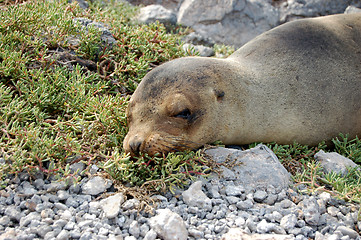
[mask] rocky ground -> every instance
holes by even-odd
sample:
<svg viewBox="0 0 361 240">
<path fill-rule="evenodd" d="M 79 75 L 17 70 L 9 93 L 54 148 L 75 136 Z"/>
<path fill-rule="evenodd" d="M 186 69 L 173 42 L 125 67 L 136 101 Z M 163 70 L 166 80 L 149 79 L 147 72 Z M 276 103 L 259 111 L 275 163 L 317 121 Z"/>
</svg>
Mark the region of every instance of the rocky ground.
<svg viewBox="0 0 361 240">
<path fill-rule="evenodd" d="M 361 227 L 361 222 L 357 220 L 359 206 L 332 198 L 330 194 L 325 192 L 316 195 L 300 194 L 292 185 L 290 176 L 277 159 L 271 150 L 261 145 L 246 151 L 220 148 L 208 150 L 207 154 L 219 163 L 223 163 L 229 160 L 235 160 L 232 168 L 223 164 L 221 175 L 215 174 L 206 179 L 200 179 L 185 190 L 178 190 L 161 195 L 151 196 L 157 202 L 152 212 L 138 211 L 140 201 L 120 192 L 116 192 L 112 182 L 99 176 L 83 177 L 79 184 L 70 186 L 62 182 L 52 182 L 41 177 L 30 181 L 28 174 L 21 174 L 16 178 L 11 180 L 11 184 L 0 192 L 0 239 L 158 239 L 305 239 L 361 239 L 358 231 Z M 71 167 L 75 169 L 85 167 L 80 164 Z"/>
</svg>

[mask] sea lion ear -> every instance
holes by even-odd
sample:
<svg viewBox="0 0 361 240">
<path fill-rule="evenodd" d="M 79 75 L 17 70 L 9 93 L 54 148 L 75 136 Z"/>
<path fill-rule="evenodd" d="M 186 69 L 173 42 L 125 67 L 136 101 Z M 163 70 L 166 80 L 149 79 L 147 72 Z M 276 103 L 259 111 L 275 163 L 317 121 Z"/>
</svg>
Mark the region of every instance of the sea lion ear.
<svg viewBox="0 0 361 240">
<path fill-rule="evenodd" d="M 224 97 L 225 96 L 225 92 L 221 90 L 217 90 L 215 89 L 214 91 L 217 101 L 221 101 Z"/>
</svg>

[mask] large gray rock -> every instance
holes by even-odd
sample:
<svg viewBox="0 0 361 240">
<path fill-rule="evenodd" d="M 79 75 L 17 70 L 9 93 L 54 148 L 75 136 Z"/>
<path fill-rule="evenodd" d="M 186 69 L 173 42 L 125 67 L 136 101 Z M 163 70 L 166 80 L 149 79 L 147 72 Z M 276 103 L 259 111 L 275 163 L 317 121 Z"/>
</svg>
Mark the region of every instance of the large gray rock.
<svg viewBox="0 0 361 240">
<path fill-rule="evenodd" d="M 344 175 L 348 172 L 347 168 L 353 168 L 359 166 L 351 160 L 335 152 L 327 153 L 326 153 L 322 150 L 319 151 L 319 152 L 315 154 L 315 158 L 320 164 L 323 168 L 326 173 L 334 172 L 340 174 Z"/>
<path fill-rule="evenodd" d="M 357 12 L 361 6 L 361 1 L 357 0 L 284 0 L 280 1 L 266 0 L 128 0 L 130 3 L 147 5 L 152 4 L 158 4 L 168 9 L 178 13 L 177 21 L 180 24 L 191 27 L 195 30 L 197 35 L 201 35 L 205 39 L 210 38 L 214 40 L 218 43 L 230 45 L 237 47 L 241 46 L 258 35 L 282 23 L 302 18 L 322 16 L 331 14 Z M 196 45 L 200 43 L 191 42 Z"/>
<path fill-rule="evenodd" d="M 178 23 L 186 26 L 190 26 L 201 35 L 205 37 L 210 37 L 219 43 L 222 43 L 239 47 L 256 36 L 278 25 L 279 15 L 278 9 L 272 6 L 269 1 L 259 0 L 252 0 L 254 1 L 244 0 L 184 0 L 178 12 Z"/>
<path fill-rule="evenodd" d="M 361 12 L 361 8 L 358 8 L 354 6 L 348 6 L 345 10 L 344 14 L 345 12 L 345 14 L 356 13 Z"/>
<path fill-rule="evenodd" d="M 175 25 L 177 21 L 177 19 L 176 14 L 172 11 L 167 9 L 160 5 L 150 5 L 145 7 L 141 8 L 138 16 L 138 20 L 142 23 L 146 23 L 147 24 L 158 21 L 163 24 L 166 25 Z"/>
<path fill-rule="evenodd" d="M 219 163 L 225 163 L 226 161 L 235 162 L 234 167 L 221 166 L 222 171 L 221 176 L 214 174 L 213 178 L 219 178 L 227 180 L 232 180 L 236 182 L 238 186 L 243 186 L 248 191 L 256 189 L 265 190 L 269 189 L 272 186 L 279 191 L 288 187 L 290 183 L 290 175 L 280 162 L 276 156 L 267 146 L 260 144 L 254 148 L 244 151 L 224 148 L 220 147 L 206 150 L 205 153 L 212 159 Z"/>
<path fill-rule="evenodd" d="M 334 14 L 343 13 L 349 5 L 353 5 L 356 7 L 360 7 L 361 3 L 357 0 L 301 0 L 303 1 L 295 0 L 288 0 L 281 5 L 280 12 L 280 22 L 286 22 L 301 18 L 322 16 Z"/>
<path fill-rule="evenodd" d="M 179 9 L 180 5 L 183 1 L 184 0 L 126 0 L 130 3 L 134 5 L 143 5 L 145 6 L 152 5 L 156 4 L 161 5 L 166 8 L 171 10 L 176 11 Z"/>
</svg>

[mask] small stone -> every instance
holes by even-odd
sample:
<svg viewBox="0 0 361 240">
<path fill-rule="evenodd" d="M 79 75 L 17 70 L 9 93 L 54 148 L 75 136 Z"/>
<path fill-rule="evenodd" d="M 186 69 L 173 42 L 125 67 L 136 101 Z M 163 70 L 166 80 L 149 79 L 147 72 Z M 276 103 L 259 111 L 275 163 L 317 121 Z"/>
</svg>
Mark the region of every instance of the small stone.
<svg viewBox="0 0 361 240">
<path fill-rule="evenodd" d="M 306 225 L 305 221 L 301 219 L 302 220 L 298 220 L 296 224 L 297 226 L 301 228 L 305 226 Z"/>
<path fill-rule="evenodd" d="M 212 203 L 210 199 L 203 193 L 202 188 L 202 183 L 201 181 L 197 181 L 190 186 L 188 190 L 184 191 L 182 194 L 183 197 L 183 201 L 189 206 L 194 207 L 198 207 L 203 209 L 206 211 L 210 211 L 212 208 Z"/>
<path fill-rule="evenodd" d="M 319 224 L 320 216 L 319 207 L 317 202 L 315 198 L 313 197 L 311 197 L 308 199 L 303 200 L 303 205 L 305 208 L 303 212 L 304 212 L 305 221 L 312 226 L 316 226 Z"/>
<path fill-rule="evenodd" d="M 294 228 L 297 222 L 297 218 L 295 214 L 290 214 L 285 216 L 281 219 L 280 224 L 280 226 L 286 230 L 287 231 L 288 231 Z"/>
<path fill-rule="evenodd" d="M 69 231 L 74 230 L 75 226 L 76 226 L 75 222 L 68 222 L 64 227 L 64 229 Z"/>
<path fill-rule="evenodd" d="M 254 193 L 254 197 L 253 197 L 255 201 L 260 203 L 264 201 L 266 199 L 267 195 L 268 194 L 264 191 L 262 190 L 258 190 Z"/>
<path fill-rule="evenodd" d="M 336 231 L 339 231 L 343 234 L 341 235 L 346 235 L 350 237 L 351 239 L 355 239 L 359 236 L 357 232 L 350 228 L 345 226 L 341 226 L 337 227 Z"/>
<path fill-rule="evenodd" d="M 144 240 L 155 240 L 157 236 L 157 233 L 152 229 L 148 231 L 145 235 L 143 239 Z"/>
<path fill-rule="evenodd" d="M 91 166 L 89 170 L 90 174 L 94 175 L 95 174 L 98 172 L 99 168 L 99 167 L 94 164 L 92 165 Z M 99 29 L 100 30 L 99 28 L 103 27 L 95 22 L 97 24 L 92 24 L 92 21 L 90 24 L 92 25 L 89 25 Z"/>
<path fill-rule="evenodd" d="M 229 204 L 235 204 L 241 201 L 238 197 L 232 196 L 227 196 L 226 199 L 227 200 Z"/>
<path fill-rule="evenodd" d="M 154 195 L 150 197 L 152 198 L 151 199 L 157 200 L 163 202 L 168 202 L 168 199 L 165 197 L 161 195 Z"/>
<path fill-rule="evenodd" d="M 327 192 L 322 192 L 319 196 L 320 200 L 321 199 L 326 203 L 328 203 L 331 198 L 331 194 Z"/>
<path fill-rule="evenodd" d="M 268 233 L 272 231 L 275 227 L 275 224 L 271 223 L 268 223 L 264 218 L 262 221 L 257 224 L 257 229 L 256 227 L 257 233 Z"/>
<path fill-rule="evenodd" d="M 140 228 L 140 236 L 144 237 L 150 229 L 148 225 L 148 224 L 145 223 L 141 225 Z"/>
<path fill-rule="evenodd" d="M 265 203 L 269 205 L 273 205 L 278 199 L 278 195 L 274 194 L 268 194 L 267 198 L 263 201 Z"/>
<path fill-rule="evenodd" d="M 74 194 L 79 194 L 81 190 L 80 184 L 72 184 L 69 188 L 69 193 Z"/>
<path fill-rule="evenodd" d="M 228 207 L 231 212 L 233 212 L 237 211 L 237 209 L 236 205 L 233 204 Z"/>
<path fill-rule="evenodd" d="M 55 202 L 54 205 L 54 207 L 60 210 L 67 210 L 68 209 L 67 205 L 63 204 L 64 203 Z"/>
<path fill-rule="evenodd" d="M 14 220 L 18 222 L 20 221 L 22 215 L 20 211 L 14 206 L 10 206 L 6 207 L 4 214 L 8 216 L 11 219 L 9 220 Z"/>
<path fill-rule="evenodd" d="M 90 240 L 95 239 L 93 233 L 89 232 L 84 232 L 82 235 L 81 233 L 80 240 Z"/>
<path fill-rule="evenodd" d="M 313 232 L 313 229 L 312 228 L 308 226 L 305 226 L 301 228 L 302 235 L 310 237 L 309 235 Z"/>
<path fill-rule="evenodd" d="M 61 191 L 58 191 L 57 195 L 58 195 L 59 200 L 66 200 L 70 196 L 68 192 L 63 190 L 59 190 Z"/>
<path fill-rule="evenodd" d="M 41 217 L 39 213 L 35 212 L 32 212 L 26 216 L 21 218 L 20 221 L 19 225 L 22 227 L 24 227 L 28 226 L 31 222 L 31 221 L 36 220 L 40 221 L 41 219 Z"/>
<path fill-rule="evenodd" d="M 294 229 L 290 229 L 286 232 L 289 234 L 292 234 L 294 236 L 300 235 L 302 232 L 303 231 L 299 228 L 292 228 Z"/>
<path fill-rule="evenodd" d="M 109 230 L 103 227 L 102 226 L 99 230 L 98 234 L 103 236 L 107 236 L 109 234 Z"/>
<path fill-rule="evenodd" d="M 220 198 L 221 196 L 219 192 L 219 186 L 217 185 L 209 185 L 208 184 L 207 189 L 209 193 L 211 198 Z"/>
<path fill-rule="evenodd" d="M 189 228 L 188 231 L 188 233 L 192 236 L 197 239 L 202 238 L 203 238 L 204 234 L 205 233 L 194 228 Z"/>
<path fill-rule="evenodd" d="M 238 227 L 243 227 L 245 225 L 246 221 L 243 217 L 239 217 L 235 219 L 235 225 Z"/>
<path fill-rule="evenodd" d="M 60 190 L 65 190 L 67 188 L 67 184 L 66 183 L 62 181 L 63 182 L 53 182 L 49 184 L 48 183 L 45 187 L 47 191 L 48 190 L 50 192 L 56 192 Z"/>
<path fill-rule="evenodd" d="M 64 210 L 60 215 L 61 219 L 68 221 L 72 218 L 72 213 L 68 210 Z"/>
<path fill-rule="evenodd" d="M 104 192 L 105 190 L 111 186 L 111 182 L 108 180 L 98 176 L 96 176 L 92 178 L 82 186 L 82 193 L 85 194 L 93 195 L 97 195 Z"/>
<path fill-rule="evenodd" d="M 140 233 L 140 231 L 139 226 L 137 221 L 134 221 L 130 224 L 129 229 L 129 233 L 133 236 L 137 238 L 139 237 Z"/>
<path fill-rule="evenodd" d="M 235 186 L 229 185 L 231 186 L 226 186 L 225 190 L 225 194 L 228 196 L 238 196 L 238 197 L 242 195 L 245 191 L 245 188 L 241 186 Z"/>
<path fill-rule="evenodd" d="M 287 193 L 285 189 L 282 189 L 277 195 L 277 201 L 281 201 L 287 198 Z"/>
<path fill-rule="evenodd" d="M 0 225 L 5 226 L 7 226 L 10 222 L 10 217 L 8 216 L 4 216 L 0 218 Z"/>
<path fill-rule="evenodd" d="M 241 201 L 236 204 L 237 208 L 241 210 L 246 210 L 251 208 L 252 206 L 253 208 L 253 202 L 251 200 L 247 199 L 245 201 Z"/>
<path fill-rule="evenodd" d="M 138 199 L 134 198 L 132 199 L 130 199 L 124 202 L 122 206 L 123 211 L 124 210 L 128 210 L 131 209 L 138 208 L 140 204 L 140 201 Z"/>
<path fill-rule="evenodd" d="M 216 227 L 215 225 L 214 232 L 218 234 L 219 233 L 223 231 L 225 227 L 225 225 L 217 225 Z"/>
<path fill-rule="evenodd" d="M 36 179 L 33 183 L 34 186 L 39 190 L 43 190 L 44 188 L 44 180 L 42 179 Z"/>
<path fill-rule="evenodd" d="M 327 213 L 332 216 L 335 217 L 336 217 L 339 212 L 340 212 L 339 209 L 333 206 L 331 206 L 327 208 Z"/>
<path fill-rule="evenodd" d="M 77 175 L 80 175 L 81 173 L 85 168 L 85 164 L 82 162 L 77 162 L 72 164 L 71 163 L 69 170 L 70 168 L 70 172 L 73 174 L 77 173 Z"/>
<path fill-rule="evenodd" d="M 40 214 L 42 218 L 53 218 L 55 214 L 53 210 L 51 209 L 44 209 L 43 211 L 42 209 Z"/>
<path fill-rule="evenodd" d="M 294 204 L 291 200 L 287 199 L 285 199 L 280 202 L 275 204 L 278 205 L 278 203 L 280 207 L 284 209 L 285 209 L 295 206 L 295 202 Z"/>
<path fill-rule="evenodd" d="M 68 222 L 62 219 L 58 219 L 60 220 L 56 220 L 54 223 L 54 226 L 59 226 L 57 227 L 63 228 L 67 223 Z"/>
<path fill-rule="evenodd" d="M 275 221 L 280 223 L 280 222 L 282 218 L 283 217 L 281 213 L 277 211 L 274 211 L 272 214 L 273 217 Z"/>
<path fill-rule="evenodd" d="M 120 210 L 120 207 L 121 205 L 124 201 L 124 197 L 122 193 L 118 193 L 114 195 L 100 201 L 100 205 L 103 210 L 104 213 L 107 218 L 113 218 L 117 216 Z"/>
<path fill-rule="evenodd" d="M 95 201 L 96 202 L 89 202 L 89 213 L 92 214 L 99 214 L 99 208 L 101 208 L 100 203 Z"/>
<path fill-rule="evenodd" d="M 184 223 L 181 217 L 176 213 L 175 213 L 168 209 L 159 209 L 156 216 L 151 218 L 149 221 L 151 228 L 155 230 L 159 236 L 166 240 L 177 239 L 182 240 L 186 240 L 188 237 L 188 232 Z"/>
<path fill-rule="evenodd" d="M 47 225 L 44 225 L 37 228 L 37 233 L 40 237 L 44 238 L 47 233 L 52 231 L 52 227 Z"/>
<path fill-rule="evenodd" d="M 59 240 L 65 240 L 69 239 L 69 232 L 67 230 L 63 230 L 57 235 L 56 239 Z"/>
<path fill-rule="evenodd" d="M 55 233 L 53 232 L 47 232 L 44 237 L 44 240 L 53 239 L 55 239 Z"/>
<path fill-rule="evenodd" d="M 65 202 L 66 206 L 67 206 L 75 208 L 77 208 L 80 204 L 77 200 L 72 197 L 70 197 L 66 200 L 66 204 Z"/>
<path fill-rule="evenodd" d="M 79 239 L 82 235 L 80 231 L 78 230 L 74 230 L 69 233 L 69 234 L 72 239 Z"/>
<path fill-rule="evenodd" d="M 91 220 L 82 220 L 84 221 L 80 221 L 78 224 L 78 227 L 81 229 L 86 228 L 92 225 L 93 223 L 93 221 Z"/>
<path fill-rule="evenodd" d="M 133 236 L 127 236 L 123 239 L 126 240 L 136 240 L 138 239 Z"/>
</svg>

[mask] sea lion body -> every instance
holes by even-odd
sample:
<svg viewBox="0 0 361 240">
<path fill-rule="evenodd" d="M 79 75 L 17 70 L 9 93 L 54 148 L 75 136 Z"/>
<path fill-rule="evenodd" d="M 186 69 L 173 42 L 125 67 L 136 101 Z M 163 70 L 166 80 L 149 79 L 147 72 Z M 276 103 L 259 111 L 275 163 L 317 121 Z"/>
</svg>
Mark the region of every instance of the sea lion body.
<svg viewBox="0 0 361 240">
<path fill-rule="evenodd" d="M 280 144 L 289 144 L 295 141 L 302 144 L 315 145 L 322 141 L 329 141 L 340 133 L 349 134 L 353 138 L 361 133 L 361 13 L 354 13 L 299 20 L 284 24 L 260 35 L 242 47 L 226 59 L 191 57 L 177 59 L 159 66 L 146 75 L 131 98 L 128 108 L 128 116 L 129 132 L 124 141 L 124 150 L 134 155 L 141 151 L 150 155 L 196 148 L 220 139 L 224 144 L 246 144 L 254 142 L 276 142 Z"/>
</svg>

